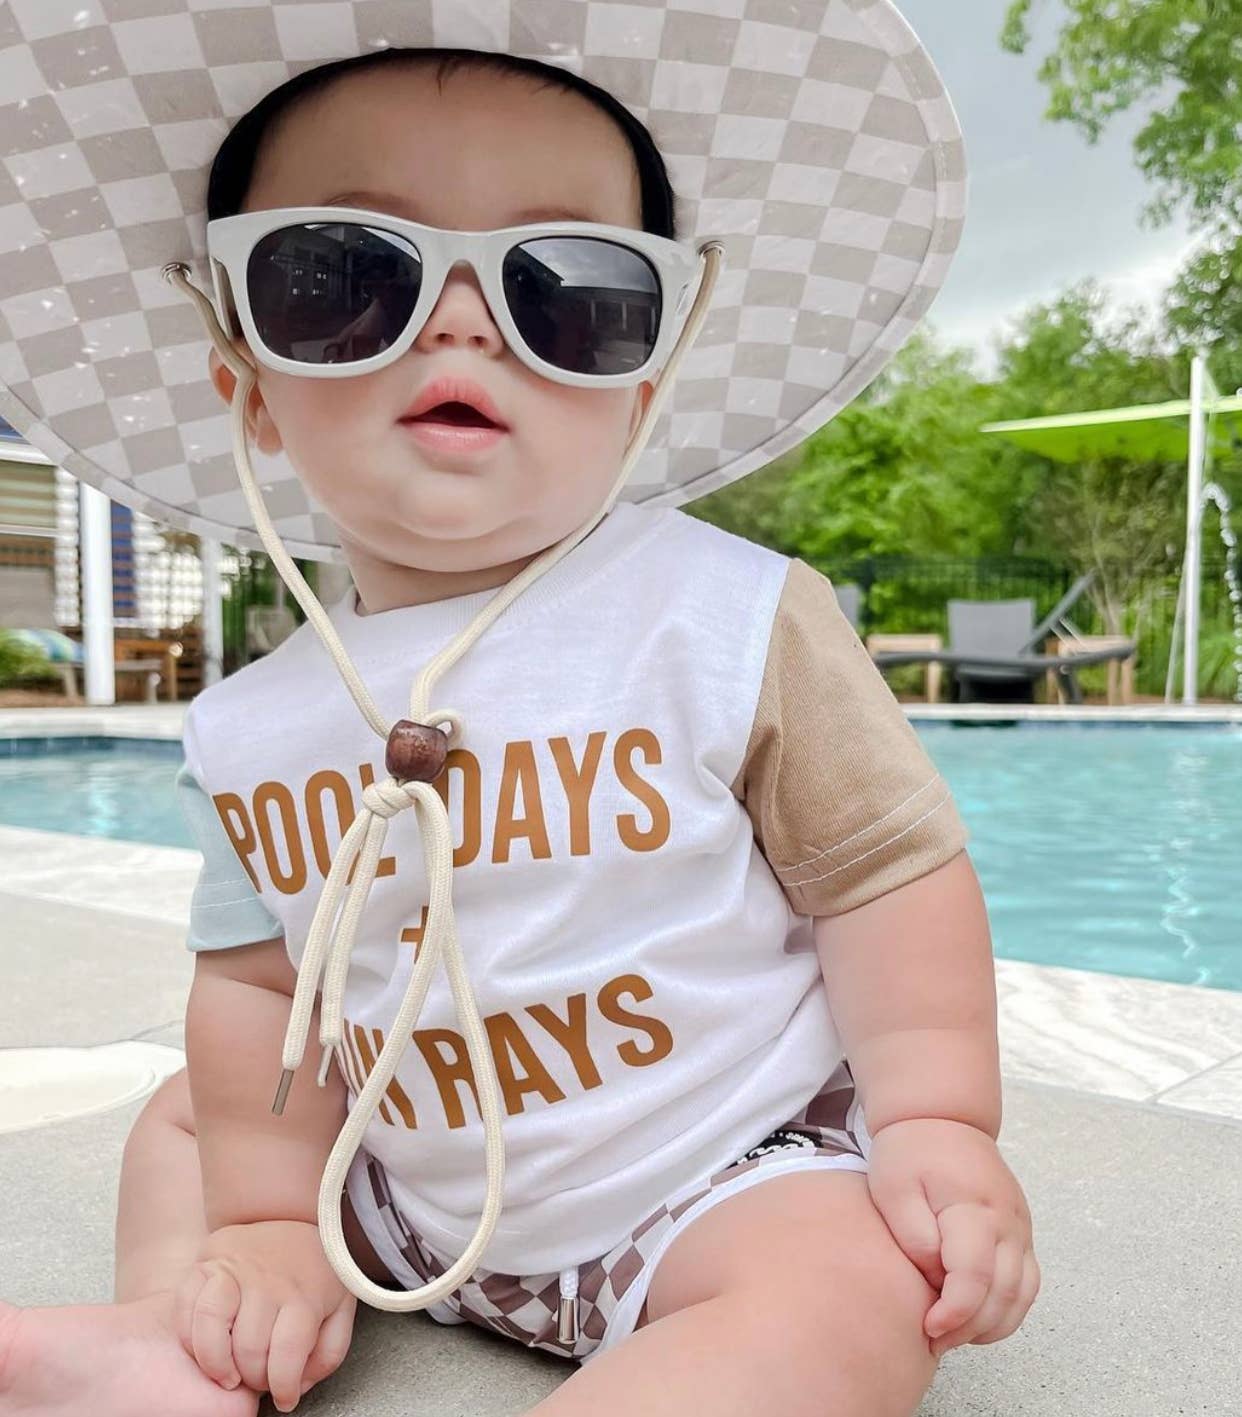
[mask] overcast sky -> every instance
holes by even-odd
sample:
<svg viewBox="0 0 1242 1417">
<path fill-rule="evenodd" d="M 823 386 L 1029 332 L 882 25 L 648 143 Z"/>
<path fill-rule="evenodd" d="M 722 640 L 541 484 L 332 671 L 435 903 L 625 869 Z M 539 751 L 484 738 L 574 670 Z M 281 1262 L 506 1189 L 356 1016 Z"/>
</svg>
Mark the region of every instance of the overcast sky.
<svg viewBox="0 0 1242 1417">
<path fill-rule="evenodd" d="M 929 320 L 946 340 L 975 348 L 981 372 L 995 369 L 989 336 L 1006 328 L 1007 318 L 1090 274 L 1102 280 L 1119 304 L 1149 303 L 1162 292 L 1194 242 L 1183 214 L 1156 230 L 1140 226 L 1140 211 L 1155 191 L 1135 166 L 1130 141 L 1143 122 L 1139 114 L 1118 115 L 1095 147 L 1071 124 L 1043 119 L 1049 92 L 1036 76 L 1040 61 L 1053 47 L 1063 13 L 1060 0 L 1036 0 L 1031 23 L 1033 42 L 1022 57 L 1001 50 L 999 39 L 1007 0 L 896 0 L 902 11 L 923 40 L 948 86 L 964 130 L 970 176 L 970 199 L 964 238 L 949 279 L 932 309 Z"/>
</svg>

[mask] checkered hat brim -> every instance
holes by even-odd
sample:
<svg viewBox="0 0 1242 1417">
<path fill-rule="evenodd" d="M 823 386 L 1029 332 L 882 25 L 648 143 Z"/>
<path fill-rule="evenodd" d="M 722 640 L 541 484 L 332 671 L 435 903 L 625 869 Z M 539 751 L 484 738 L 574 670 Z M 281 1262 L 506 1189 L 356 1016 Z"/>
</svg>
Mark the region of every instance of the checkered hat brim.
<svg viewBox="0 0 1242 1417">
<path fill-rule="evenodd" d="M 928 54 L 889 0 L 628 0 L 6 0 L 0 21 L 0 412 L 34 447 L 111 498 L 167 524 L 240 546 L 262 550 L 233 462 L 228 412 L 207 376 L 209 343 L 195 307 L 160 277 L 167 261 L 184 260 L 201 290 L 212 289 L 206 263 L 206 182 L 212 156 L 231 125 L 269 90 L 305 68 L 386 45 L 492 48 L 566 67 L 610 91 L 648 126 L 668 166 L 680 236 L 689 247 L 717 237 L 726 257 L 705 318 L 622 495 L 629 502 L 676 506 L 734 481 L 806 439 L 868 385 L 908 338 L 943 283 L 961 234 L 967 190 L 958 120 Z M 262 460 L 264 496 L 278 534 L 292 555 L 341 561 L 335 529 L 282 454 Z"/>
</svg>

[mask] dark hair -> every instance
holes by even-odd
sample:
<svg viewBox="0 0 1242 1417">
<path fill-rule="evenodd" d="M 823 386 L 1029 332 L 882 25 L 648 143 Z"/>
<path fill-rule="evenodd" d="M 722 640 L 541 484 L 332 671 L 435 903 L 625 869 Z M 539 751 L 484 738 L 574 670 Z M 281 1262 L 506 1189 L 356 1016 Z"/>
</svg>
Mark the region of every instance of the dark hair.
<svg viewBox="0 0 1242 1417">
<path fill-rule="evenodd" d="M 605 89 L 571 72 L 534 60 L 498 52 L 463 48 L 391 47 L 345 59 L 328 62 L 301 72 L 268 93 L 234 124 L 216 153 L 207 182 L 207 220 L 238 214 L 246 197 L 260 145 L 273 123 L 303 97 L 321 90 L 343 75 L 364 68 L 395 63 L 435 65 L 438 84 L 459 67 L 521 75 L 540 81 L 539 87 L 557 87 L 583 95 L 610 116 L 623 131 L 633 152 L 640 176 L 642 229 L 676 240 L 673 192 L 663 159 L 647 128 Z"/>
</svg>

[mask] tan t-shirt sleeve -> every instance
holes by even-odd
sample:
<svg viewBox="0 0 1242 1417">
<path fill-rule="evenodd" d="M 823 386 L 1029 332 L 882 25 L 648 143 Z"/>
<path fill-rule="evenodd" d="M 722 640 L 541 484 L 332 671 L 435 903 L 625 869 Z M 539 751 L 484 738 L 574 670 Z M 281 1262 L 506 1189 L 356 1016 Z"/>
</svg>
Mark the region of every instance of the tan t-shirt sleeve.
<svg viewBox="0 0 1242 1417">
<path fill-rule="evenodd" d="M 833 915 L 849 911 L 934 870 L 964 850 L 968 836 L 948 788 L 909 721 L 838 604 L 829 580 L 803 561 L 792 558 L 774 621 L 760 695 L 744 759 L 732 789 L 752 819 L 756 840 L 798 914 Z"/>
</svg>

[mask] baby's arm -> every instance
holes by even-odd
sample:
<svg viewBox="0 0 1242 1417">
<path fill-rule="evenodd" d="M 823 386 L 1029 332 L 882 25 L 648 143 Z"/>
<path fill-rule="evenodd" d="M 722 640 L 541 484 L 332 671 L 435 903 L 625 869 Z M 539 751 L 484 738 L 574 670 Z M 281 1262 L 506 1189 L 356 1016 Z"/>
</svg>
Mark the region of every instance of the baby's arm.
<svg viewBox="0 0 1242 1417">
<path fill-rule="evenodd" d="M 269 1390 L 280 1410 L 291 1410 L 306 1389 L 336 1370 L 348 1352 L 357 1300 L 341 1283 L 324 1254 L 317 1224 L 318 1196 L 324 1165 L 346 1116 L 346 1088 L 339 1071 L 332 1069 L 323 1088 L 317 1086 L 318 1048 L 310 1048 L 296 1070 L 282 1116 L 271 1111 L 297 976 L 288 959 L 282 937 L 252 944 L 198 952 L 186 1020 L 187 1071 L 198 1139 L 208 1235 L 177 1294 L 177 1330 L 183 1344 L 207 1374 L 228 1388 L 240 1380 L 256 1391 Z M 312 1014 L 309 1038 L 318 1038 L 319 1001 Z"/>
<path fill-rule="evenodd" d="M 815 917 L 814 931 L 832 1014 L 856 1081 L 868 1129 L 873 1137 L 888 1123 L 914 1118 L 941 1118 L 966 1123 L 996 1138 L 1002 1122 L 995 983 L 990 935 L 984 901 L 970 858 L 964 850 L 943 866 L 842 915 Z"/>
<path fill-rule="evenodd" d="M 316 1223 L 319 1185 L 326 1160 L 346 1115 L 346 1088 L 338 1069 L 330 1069 L 325 1087 L 317 1087 L 319 1048 L 310 1047 L 296 1072 L 281 1116 L 270 1110 L 281 1073 L 281 1054 L 297 979 L 281 937 L 239 947 L 198 952 L 185 1021 L 188 1076 L 198 1136 L 208 1230 L 273 1218 Z M 308 1037 L 317 1039 L 319 1006 L 317 1001 Z"/>
<path fill-rule="evenodd" d="M 1023 1192 L 995 1146 L 1002 1121 L 995 982 L 986 909 L 972 864 L 964 851 L 939 868 L 844 914 L 815 918 L 814 930 L 832 1013 L 854 1076 L 872 1145 L 868 1176 L 872 1197 L 899 1245 L 942 1295 L 925 1316 L 925 1330 L 938 1354 L 957 1344 L 994 1342 L 1017 1329 L 1039 1290 L 1040 1276 L 1032 1245 L 1030 1213 Z"/>
</svg>

